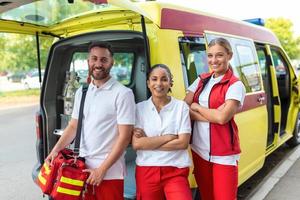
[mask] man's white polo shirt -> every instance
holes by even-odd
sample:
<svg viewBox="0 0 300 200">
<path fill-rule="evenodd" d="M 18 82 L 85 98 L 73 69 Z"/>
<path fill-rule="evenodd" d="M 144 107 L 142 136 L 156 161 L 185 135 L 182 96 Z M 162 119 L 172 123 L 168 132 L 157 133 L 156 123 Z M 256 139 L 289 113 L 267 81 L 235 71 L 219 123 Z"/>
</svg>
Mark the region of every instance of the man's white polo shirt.
<svg viewBox="0 0 300 200">
<path fill-rule="evenodd" d="M 89 86 L 85 101 L 81 137 L 80 152 L 80 156 L 85 157 L 87 168 L 96 168 L 100 166 L 112 150 L 114 144 L 118 135 L 117 125 L 134 125 L 135 121 L 135 105 L 134 96 L 131 90 L 112 78 L 110 78 L 103 86 L 98 88 L 91 83 Z M 105 180 L 114 179 L 123 179 L 126 170 L 125 165 L 124 153 L 112 166 L 107 172 L 104 178 Z M 82 96 L 82 88 L 79 88 L 76 93 L 74 107 L 72 115 L 72 118 L 78 119 L 81 96 Z"/>
<path fill-rule="evenodd" d="M 137 104 L 136 119 L 136 123 L 135 127 L 141 128 L 146 132 L 147 137 L 159 136 L 167 134 L 176 134 L 191 133 L 191 127 L 189 113 L 189 108 L 187 104 L 183 101 L 171 97 L 171 101 L 167 105 L 163 107 L 159 113 L 157 111 L 153 103 L 151 98 L 146 101 L 141 102 Z M 138 150 L 137 155 L 136 164 L 140 166 L 172 166 L 180 168 L 187 167 L 191 164 L 189 155 L 187 150 L 175 150 L 171 151 L 151 150 Z"/>
</svg>

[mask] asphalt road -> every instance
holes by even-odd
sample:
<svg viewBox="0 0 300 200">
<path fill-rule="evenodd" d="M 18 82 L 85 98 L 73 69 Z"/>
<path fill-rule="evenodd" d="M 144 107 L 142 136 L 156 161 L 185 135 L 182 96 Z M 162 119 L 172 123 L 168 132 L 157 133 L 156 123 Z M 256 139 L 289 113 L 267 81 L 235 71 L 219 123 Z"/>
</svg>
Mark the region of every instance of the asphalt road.
<svg viewBox="0 0 300 200">
<path fill-rule="evenodd" d="M 287 145 L 283 145 L 280 147 L 266 158 L 265 162 L 263 167 L 250 178 L 240 186 L 239 185 L 238 192 L 238 200 L 247 200 L 259 189 L 260 185 L 261 182 L 272 173 L 275 168 L 286 158 L 293 149 L 287 146 Z"/>
<path fill-rule="evenodd" d="M 38 200 L 43 199 L 42 194 L 39 189 L 32 180 L 31 175 L 31 171 L 36 161 L 35 144 L 35 121 L 34 115 L 38 108 L 37 106 L 29 106 L 31 107 L 26 107 L 4 110 L 0 110 L 0 200 Z"/>
</svg>

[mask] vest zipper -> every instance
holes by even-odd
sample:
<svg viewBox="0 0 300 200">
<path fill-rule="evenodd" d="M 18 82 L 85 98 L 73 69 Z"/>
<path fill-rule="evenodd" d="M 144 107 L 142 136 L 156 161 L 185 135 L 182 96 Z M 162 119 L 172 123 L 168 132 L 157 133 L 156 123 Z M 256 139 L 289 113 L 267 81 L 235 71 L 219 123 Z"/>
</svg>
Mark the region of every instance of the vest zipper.
<svg viewBox="0 0 300 200">
<path fill-rule="evenodd" d="M 209 140 L 210 145 L 209 156 L 209 163 L 211 160 L 211 152 L 212 148 L 211 135 L 211 124 L 209 121 L 209 138 L 210 142 Z M 208 98 L 208 108 L 209 110 L 211 106 L 210 105 L 210 101 L 211 93 L 216 84 L 214 84 L 210 91 Z"/>
<path fill-rule="evenodd" d="M 232 120 L 232 118 L 229 122 L 229 124 L 231 135 L 231 140 L 232 150 L 234 150 L 234 130 L 232 126 L 232 122 L 231 124 Z"/>
<path fill-rule="evenodd" d="M 210 144 L 209 157 L 209 163 L 211 160 L 211 127 L 209 122 L 209 134 Z"/>
</svg>

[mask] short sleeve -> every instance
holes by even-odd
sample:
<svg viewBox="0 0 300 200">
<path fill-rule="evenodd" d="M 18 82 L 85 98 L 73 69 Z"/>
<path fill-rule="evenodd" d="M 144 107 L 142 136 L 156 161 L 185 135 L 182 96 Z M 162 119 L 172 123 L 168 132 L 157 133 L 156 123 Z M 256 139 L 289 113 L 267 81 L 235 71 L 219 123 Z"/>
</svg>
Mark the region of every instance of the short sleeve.
<svg viewBox="0 0 300 200">
<path fill-rule="evenodd" d="M 143 121 L 141 115 L 140 111 L 141 113 L 141 107 L 138 105 L 136 105 L 136 111 L 135 126 L 137 128 L 143 128 Z"/>
<path fill-rule="evenodd" d="M 200 79 L 200 77 L 198 77 L 188 88 L 187 90 L 194 93 L 196 90 L 198 86 Z"/>
<path fill-rule="evenodd" d="M 189 133 L 191 133 L 191 122 L 189 113 L 189 109 L 188 105 L 184 102 L 182 102 L 183 106 L 182 107 L 182 113 L 180 121 L 180 125 L 179 127 L 178 134 Z"/>
<path fill-rule="evenodd" d="M 117 124 L 130 125 L 134 125 L 135 123 L 135 103 L 134 96 L 131 90 L 129 90 L 122 94 L 121 93 L 117 101 Z"/>
<path fill-rule="evenodd" d="M 79 118 L 79 114 L 80 104 L 82 93 L 82 87 L 81 87 L 78 89 L 77 90 L 75 94 L 74 105 L 73 104 L 72 118 L 77 119 Z"/>
<path fill-rule="evenodd" d="M 240 106 L 244 105 L 243 104 L 246 92 L 245 88 L 242 82 L 240 81 L 238 81 L 236 82 L 229 87 L 226 94 L 225 100 L 227 100 L 231 99 L 236 100 L 240 102 Z"/>
</svg>

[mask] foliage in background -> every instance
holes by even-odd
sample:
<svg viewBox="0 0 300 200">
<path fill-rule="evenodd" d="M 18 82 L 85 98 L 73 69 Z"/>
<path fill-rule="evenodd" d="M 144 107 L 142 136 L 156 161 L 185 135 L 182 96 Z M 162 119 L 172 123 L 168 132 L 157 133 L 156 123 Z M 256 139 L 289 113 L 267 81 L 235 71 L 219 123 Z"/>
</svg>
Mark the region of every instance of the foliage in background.
<svg viewBox="0 0 300 200">
<path fill-rule="evenodd" d="M 295 37 L 293 30 L 293 24 L 291 20 L 280 17 L 278 18 L 270 18 L 266 20 L 266 22 L 265 26 L 273 31 L 279 39 L 281 43 L 281 44 L 291 59 L 300 59 L 300 37 Z"/>
<path fill-rule="evenodd" d="M 3 38 L 4 34 L 0 34 L 0 64 L 1 62 L 0 67 L 0 71 L 1 73 L 1 68 L 2 62 L 4 58 L 4 53 L 2 53 L 5 48 L 5 40 L 4 36 Z"/>
<path fill-rule="evenodd" d="M 13 97 L 28 96 L 39 96 L 40 94 L 40 89 L 29 89 L 31 90 L 26 90 L 12 91 L 4 92 L 0 92 L 0 99 L 2 98 L 9 97 Z"/>
<path fill-rule="evenodd" d="M 36 40 L 35 36 L 32 36 L 20 34 L 4 34 L 0 42 L 0 71 L 5 71 L 3 70 L 10 71 L 27 71 L 31 69 L 37 68 L 37 57 L 36 44 Z M 45 67 L 49 49 L 53 41 L 53 38 L 47 37 L 40 37 L 40 45 L 41 67 L 43 68 Z"/>
<path fill-rule="evenodd" d="M 35 36 L 31 36 L 19 34 L 6 34 L 0 33 L 0 71 L 12 71 L 10 72 L 19 71 L 27 71 L 34 68 L 37 68 L 37 63 L 36 40 Z M 23 21 L 25 20 L 27 14 L 36 14 L 43 17 L 43 21 L 37 21 L 40 23 L 48 24 L 49 22 L 56 23 L 71 16 L 77 15 L 83 12 L 87 12 L 98 7 L 94 4 L 81 1 L 77 1 L 73 4 L 69 4 L 66 0 L 54 0 L 50 1 L 38 1 L 31 4 L 26 5 L 22 7 L 22 13 L 19 8 L 0 15 L 9 19 L 15 19 Z M 50 47 L 53 42 L 53 38 L 49 37 L 40 37 L 41 68 L 44 68 L 46 64 L 48 54 Z M 28 13 L 34 11 L 36 13 Z M 52 9 L 47 9 L 51 7 Z"/>
</svg>

